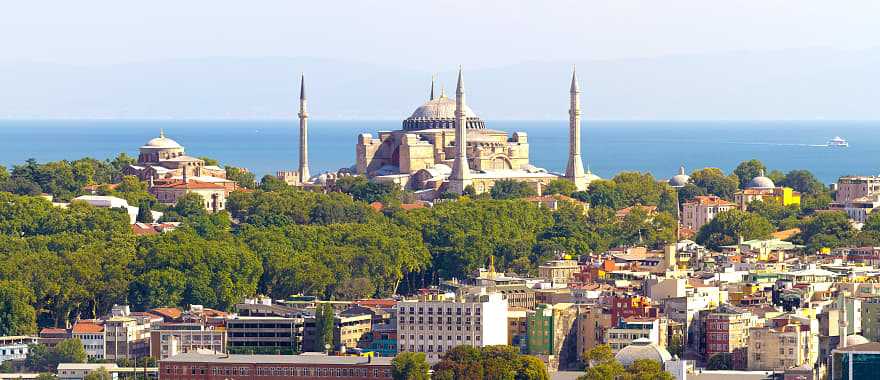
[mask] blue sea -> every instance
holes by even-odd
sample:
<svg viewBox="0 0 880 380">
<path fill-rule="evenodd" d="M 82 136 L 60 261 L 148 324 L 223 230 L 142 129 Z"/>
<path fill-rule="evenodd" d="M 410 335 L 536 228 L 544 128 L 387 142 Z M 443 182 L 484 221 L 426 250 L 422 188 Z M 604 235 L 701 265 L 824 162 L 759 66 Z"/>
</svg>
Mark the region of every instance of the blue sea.
<svg viewBox="0 0 880 380">
<path fill-rule="evenodd" d="M 755 158 L 764 162 L 769 168 L 783 170 L 808 169 L 824 182 L 829 183 L 846 174 L 877 175 L 880 171 L 880 121 L 587 121 L 583 123 L 583 162 L 604 179 L 622 171 L 649 171 L 659 178 L 666 178 L 677 173 L 679 165 L 684 165 L 688 171 L 704 167 L 717 167 L 729 172 L 741 161 Z M 184 145 L 188 155 L 218 158 L 223 164 L 245 167 L 260 175 L 297 167 L 297 120 L 142 120 L 0 120 L 0 164 L 10 166 L 34 158 L 40 162 L 85 157 L 110 158 L 122 151 L 136 157 L 138 147 L 164 130 L 166 135 Z M 400 121 L 332 121 L 310 120 L 310 165 L 313 173 L 353 166 L 356 137 L 358 133 L 398 129 Z M 490 121 L 486 127 L 510 132 L 523 131 L 529 135 L 532 164 L 554 171 L 564 171 L 567 151 L 567 121 Z M 850 141 L 850 148 L 831 148 L 823 145 L 831 138 L 838 135 Z"/>
</svg>

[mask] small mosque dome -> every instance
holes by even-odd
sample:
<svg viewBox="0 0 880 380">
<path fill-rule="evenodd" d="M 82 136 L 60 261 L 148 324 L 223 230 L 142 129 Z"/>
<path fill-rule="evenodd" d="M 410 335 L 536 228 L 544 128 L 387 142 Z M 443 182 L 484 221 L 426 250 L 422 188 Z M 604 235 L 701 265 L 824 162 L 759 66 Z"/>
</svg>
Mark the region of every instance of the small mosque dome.
<svg viewBox="0 0 880 380">
<path fill-rule="evenodd" d="M 683 187 L 689 183 L 690 178 L 685 172 L 684 166 L 681 166 L 678 174 L 669 179 L 669 185 L 673 187 Z"/>
<path fill-rule="evenodd" d="M 163 132 L 160 131 L 160 136 L 152 139 L 147 142 L 142 148 L 170 149 L 177 148 L 182 148 L 182 146 L 172 139 L 165 137 Z"/>
<path fill-rule="evenodd" d="M 758 176 L 749 181 L 745 187 L 748 188 L 775 188 L 775 184 L 770 178 L 766 177 L 763 170 L 761 170 Z"/>
<path fill-rule="evenodd" d="M 637 360 L 646 359 L 658 362 L 662 364 L 672 359 L 671 354 L 664 348 L 659 346 L 644 338 L 634 340 L 630 345 L 629 345 L 620 350 L 615 356 L 616 360 L 626 367 L 630 366 Z"/>
</svg>

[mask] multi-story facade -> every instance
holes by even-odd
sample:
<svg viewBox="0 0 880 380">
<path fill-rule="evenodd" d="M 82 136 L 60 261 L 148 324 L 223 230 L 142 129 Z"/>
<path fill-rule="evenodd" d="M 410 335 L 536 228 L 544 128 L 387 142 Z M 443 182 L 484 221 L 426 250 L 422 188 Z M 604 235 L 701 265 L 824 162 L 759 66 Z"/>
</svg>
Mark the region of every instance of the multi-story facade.
<svg viewBox="0 0 880 380">
<path fill-rule="evenodd" d="M 749 204 L 753 201 L 761 201 L 767 203 L 771 203 L 780 204 L 785 206 L 792 205 L 800 205 L 801 194 L 791 188 L 785 187 L 774 187 L 772 188 L 747 188 L 739 191 L 734 194 L 734 200 L 737 206 L 742 210 L 747 210 Z"/>
<path fill-rule="evenodd" d="M 150 331 L 150 322 L 148 317 L 143 317 L 137 318 L 125 316 L 114 316 L 104 321 L 105 337 L 105 359 L 116 360 L 124 358 L 129 359 L 135 359 L 149 355 L 150 347 L 149 343 Z"/>
<path fill-rule="evenodd" d="M 361 342 L 368 342 L 368 338 L 371 330 L 373 315 L 366 313 L 362 314 L 356 314 L 348 315 L 342 314 L 334 316 L 334 345 L 338 347 L 354 348 L 361 347 Z"/>
<path fill-rule="evenodd" d="M 39 336 L 39 343 L 51 348 L 56 346 L 60 342 L 71 337 L 71 333 L 68 329 L 62 328 L 47 328 L 40 329 Z"/>
<path fill-rule="evenodd" d="M 870 342 L 857 345 L 839 348 L 832 351 L 832 365 L 830 371 L 830 380 L 847 380 L 870 379 L 876 378 L 878 368 L 880 368 L 880 343 L 876 342 Z"/>
<path fill-rule="evenodd" d="M 9 360 L 24 360 L 27 356 L 30 345 L 38 344 L 38 338 L 29 336 L 2 336 L 0 339 L 0 363 Z"/>
<path fill-rule="evenodd" d="M 683 227 L 694 230 L 695 231 L 712 220 L 719 213 L 736 208 L 735 204 L 722 199 L 716 196 L 698 196 L 691 200 L 683 203 L 682 222 Z"/>
<path fill-rule="evenodd" d="M 851 201 L 880 191 L 880 176 L 845 176 L 838 179 L 835 199 L 835 203 L 844 204 Z"/>
<path fill-rule="evenodd" d="M 239 317 L 227 320 L 227 350 L 231 352 L 254 353 L 274 353 L 287 354 L 299 351 L 302 340 L 303 318 L 273 317 Z"/>
<path fill-rule="evenodd" d="M 551 260 L 538 267 L 539 277 L 550 281 L 553 283 L 557 283 L 564 284 L 569 282 L 572 278 L 574 274 L 580 272 L 581 269 L 576 260 Z"/>
<path fill-rule="evenodd" d="M 373 325 L 370 332 L 371 337 L 369 341 L 369 345 L 365 351 L 374 353 L 374 355 L 384 357 L 394 357 L 398 354 L 397 347 L 397 333 L 396 326 L 391 324 L 385 324 L 381 325 Z"/>
<path fill-rule="evenodd" d="M 152 326 L 150 333 L 150 355 L 157 359 L 162 359 L 182 353 L 195 351 L 200 349 L 220 353 L 225 353 L 227 344 L 226 328 L 207 327 L 200 323 L 157 323 Z"/>
<path fill-rule="evenodd" d="M 598 305 L 579 305 L 578 319 L 577 323 L 578 327 L 577 336 L 577 352 L 582 353 L 586 352 L 598 345 L 603 344 L 605 331 L 612 327 L 611 316 L 609 311 Z"/>
<path fill-rule="evenodd" d="M 529 310 L 524 308 L 516 307 L 509 307 L 508 312 L 508 343 L 506 344 L 519 348 L 521 353 L 528 353 L 528 316 Z"/>
<path fill-rule="evenodd" d="M 705 358 L 711 358 L 713 355 L 721 353 L 732 353 L 736 350 L 748 347 L 748 337 L 749 329 L 757 324 L 757 319 L 752 316 L 749 312 L 728 307 L 720 307 L 717 310 L 710 312 L 706 315 L 705 322 L 706 349 Z"/>
<path fill-rule="evenodd" d="M 666 333 L 667 322 L 660 318 L 652 318 L 630 317 L 621 320 L 618 324 L 608 329 L 604 333 L 604 342 L 609 345 L 614 353 L 616 353 L 625 347 L 640 339 L 646 339 L 652 343 L 662 347 L 666 346 Z"/>
<path fill-rule="evenodd" d="M 348 379 L 365 379 L 392 380 L 391 358 L 379 357 L 308 355 L 234 355 L 186 353 L 167 358 L 159 361 L 159 379 L 164 380 L 218 380 L 256 378 L 264 380 L 285 380 L 292 379 L 303 380 Z"/>
<path fill-rule="evenodd" d="M 80 320 L 75 323 L 71 331 L 71 337 L 81 341 L 88 357 L 94 359 L 103 359 L 105 356 L 105 338 L 103 321 L 97 320 Z"/>
<path fill-rule="evenodd" d="M 774 370 L 779 371 L 794 367 L 806 365 L 812 367 L 818 359 L 818 322 L 807 318 L 788 316 L 770 320 L 766 327 L 754 327 L 749 329 L 747 366 L 749 370 Z"/>
<path fill-rule="evenodd" d="M 551 305 L 544 304 L 540 305 L 532 312 L 528 313 L 527 320 L 528 344 L 528 351 L 530 355 L 535 355 L 545 360 L 551 369 L 567 368 L 573 365 L 578 361 L 577 344 L 577 319 L 578 309 L 573 303 L 560 303 Z"/>
<path fill-rule="evenodd" d="M 651 318 L 659 316 L 659 308 L 654 305 L 647 297 L 636 295 L 626 294 L 628 295 L 617 295 L 613 296 L 610 309 L 612 325 L 615 325 L 624 318 L 633 317 L 640 317 Z"/>
<path fill-rule="evenodd" d="M 869 214 L 875 211 L 880 205 L 880 193 L 875 193 L 856 198 L 842 204 L 844 210 L 847 214 L 849 218 L 858 223 L 865 223 Z"/>
<path fill-rule="evenodd" d="M 880 297 L 874 297 L 864 300 L 861 304 L 861 335 L 873 342 L 880 341 Z"/>
<path fill-rule="evenodd" d="M 424 352 L 429 361 L 436 362 L 451 348 L 461 345 L 477 347 L 507 344 L 507 302 L 500 293 L 490 294 L 468 294 L 457 296 L 450 294 L 434 294 L 422 296 L 419 300 L 410 300 L 400 301 L 397 306 L 398 340 L 399 352 Z"/>
</svg>

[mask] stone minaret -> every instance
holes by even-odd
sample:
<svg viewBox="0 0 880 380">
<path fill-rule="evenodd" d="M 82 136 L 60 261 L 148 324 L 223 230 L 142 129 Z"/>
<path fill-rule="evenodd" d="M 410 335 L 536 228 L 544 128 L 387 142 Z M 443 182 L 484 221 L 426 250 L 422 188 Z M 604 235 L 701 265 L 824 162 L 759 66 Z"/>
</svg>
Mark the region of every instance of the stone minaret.
<svg viewBox="0 0 880 380">
<path fill-rule="evenodd" d="M 846 300 L 844 291 L 841 288 L 839 296 L 839 311 L 838 315 L 839 321 L 839 334 L 840 340 L 838 348 L 846 348 L 847 346 L 846 338 L 848 335 L 848 318 L 846 306 Z"/>
<path fill-rule="evenodd" d="M 580 92 L 577 81 L 576 70 L 573 69 L 570 90 L 570 108 L 569 113 L 570 117 L 569 124 L 569 154 L 565 178 L 574 183 L 578 190 L 585 190 L 588 185 L 586 180 L 582 162 L 581 153 Z"/>
<path fill-rule="evenodd" d="M 462 70 L 459 67 L 458 79 L 456 91 L 455 128 L 455 143 L 457 152 L 450 177 L 449 184 L 449 191 L 459 194 L 462 194 L 465 188 L 471 184 L 471 176 L 467 156 L 467 145 L 466 126 L 467 122 L 464 109 L 465 105 L 465 96 L 463 84 Z"/>
<path fill-rule="evenodd" d="M 308 165 L 308 121 L 307 104 L 305 92 L 304 77 L 304 73 L 301 78 L 301 87 L 299 103 L 299 111 L 298 115 L 299 119 L 300 134 L 299 147 L 299 171 L 298 171 L 300 183 L 306 183 L 310 179 L 310 175 Z"/>
</svg>

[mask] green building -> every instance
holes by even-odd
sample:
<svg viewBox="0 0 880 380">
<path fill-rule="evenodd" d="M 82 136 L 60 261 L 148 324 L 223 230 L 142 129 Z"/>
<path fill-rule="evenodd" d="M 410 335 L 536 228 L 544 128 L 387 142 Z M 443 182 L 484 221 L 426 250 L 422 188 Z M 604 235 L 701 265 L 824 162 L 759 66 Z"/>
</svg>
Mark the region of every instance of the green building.
<svg viewBox="0 0 880 380">
<path fill-rule="evenodd" d="M 527 318 L 528 354 L 543 357 L 551 370 L 570 368 L 576 366 L 579 358 L 576 347 L 577 323 L 577 307 L 571 303 L 558 303 L 553 305 L 543 304 L 537 305 L 534 311 L 528 313 Z"/>
<path fill-rule="evenodd" d="M 833 358 L 831 372 L 831 380 L 847 380 L 876 379 L 880 370 L 880 343 L 876 342 L 872 342 L 836 349 L 832 351 Z"/>
</svg>

